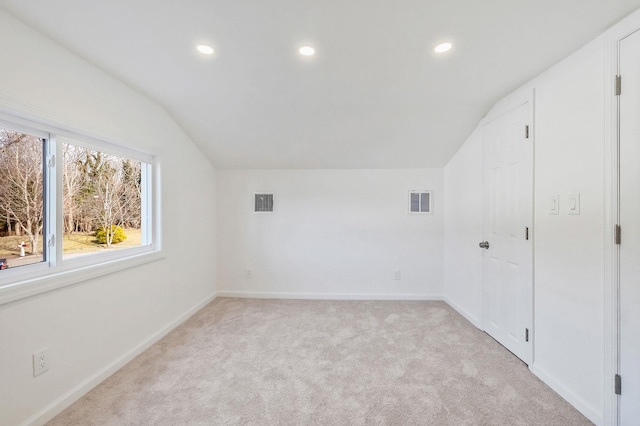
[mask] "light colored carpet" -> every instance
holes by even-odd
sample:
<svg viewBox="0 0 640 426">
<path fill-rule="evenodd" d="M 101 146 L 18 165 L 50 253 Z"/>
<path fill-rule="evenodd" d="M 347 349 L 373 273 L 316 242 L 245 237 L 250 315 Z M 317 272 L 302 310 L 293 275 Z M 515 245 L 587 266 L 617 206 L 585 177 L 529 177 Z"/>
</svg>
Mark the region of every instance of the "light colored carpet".
<svg viewBox="0 0 640 426">
<path fill-rule="evenodd" d="M 51 421 L 50 425 L 426 425 L 584 425 L 590 422 L 527 370 L 525 365 L 486 334 L 478 330 L 444 302 L 258 300 L 222 298 L 217 299 Z"/>
</svg>

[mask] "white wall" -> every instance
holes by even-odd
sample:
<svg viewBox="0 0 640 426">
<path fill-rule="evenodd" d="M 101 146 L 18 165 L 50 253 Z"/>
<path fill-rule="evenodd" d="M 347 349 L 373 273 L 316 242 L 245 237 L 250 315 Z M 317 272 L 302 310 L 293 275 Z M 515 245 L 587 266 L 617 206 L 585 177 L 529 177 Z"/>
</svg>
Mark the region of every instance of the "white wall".
<svg viewBox="0 0 640 426">
<path fill-rule="evenodd" d="M 154 103 L 4 14 L 0 16 L 0 109 L 57 123 L 159 155 L 162 159 L 164 240 L 165 259 L 0 307 L 0 422 L 17 425 L 30 419 L 40 423 L 214 295 L 216 274 L 219 289 L 227 294 L 270 297 L 277 296 L 368 298 L 437 298 L 442 296 L 474 323 L 480 319 L 481 253 L 476 244 L 482 239 L 481 190 L 482 151 L 480 133 L 473 133 L 444 170 L 328 170 L 220 171 L 218 175 L 169 116 Z M 602 423 L 604 400 L 604 294 L 610 284 L 605 277 L 605 203 L 604 130 L 606 97 L 604 43 L 601 37 L 513 94 L 517 98 L 522 91 L 536 88 L 535 121 L 535 359 L 532 370 L 596 423 Z M 435 211 L 433 217 L 407 214 L 408 189 L 434 189 Z M 252 214 L 252 193 L 265 191 L 276 194 L 275 214 Z M 32 378 L 31 353 L 48 346 L 52 369 L 38 378 Z M 581 192 L 581 216 L 566 215 L 566 197 L 569 192 Z M 561 215 L 548 217 L 545 204 L 552 193 L 561 195 Z M 402 271 L 402 280 L 393 281 L 393 269 Z M 496 111 L 509 102 L 509 96 L 495 107 Z M 253 278 L 245 278 L 245 269 L 252 269 Z"/>
<path fill-rule="evenodd" d="M 482 250 L 477 246 L 483 239 L 482 227 L 483 221 L 483 160 L 482 129 L 476 129 L 444 169 L 445 192 L 444 197 L 446 215 L 444 221 L 444 263 L 443 272 L 445 285 L 444 290 L 445 300 L 453 307 L 475 325 L 481 327 L 480 323 L 482 280 Z"/>
<path fill-rule="evenodd" d="M 535 288 L 535 360 L 532 371 L 569 399 L 594 421 L 602 422 L 604 403 L 604 341 L 605 244 L 609 242 L 604 227 L 605 199 L 604 150 L 605 90 L 604 79 L 604 41 L 600 39 L 581 50 L 550 71 L 536 85 L 535 189 L 534 260 Z M 568 193 L 580 193 L 580 216 L 567 215 Z M 560 194 L 560 215 L 548 215 L 548 199 L 555 194 Z"/>
<path fill-rule="evenodd" d="M 218 172 L 218 195 L 221 201 L 218 207 L 219 251 L 218 287 L 223 294 L 263 297 L 410 298 L 442 298 L 443 192 L 442 169 L 421 169 L 417 170 L 278 170 L 266 171 L 226 170 Z M 408 190 L 434 189 L 434 215 L 408 214 Z M 273 214 L 253 214 L 253 196 L 255 192 L 274 193 L 275 206 Z M 394 269 L 401 269 L 401 281 L 393 280 Z M 245 278 L 245 269 L 252 269 L 252 278 Z"/>
<path fill-rule="evenodd" d="M 28 28 L 4 13 L 0 14 L 0 109 L 56 123 L 161 156 L 163 185 L 164 259 L 54 291 L 0 306 L 0 424 L 11 425 L 32 421 L 40 423 L 50 417 L 141 349 L 210 298 L 215 292 L 215 188 L 215 171 L 182 131 L 162 109 L 136 92 Z M 51 370 L 36 378 L 32 377 L 32 352 L 49 347 Z"/>
<path fill-rule="evenodd" d="M 535 88 L 535 130 L 534 291 L 534 360 L 531 370 L 597 424 L 604 423 L 605 387 L 605 291 L 611 284 L 605 277 L 605 245 L 610 243 L 605 228 L 605 87 L 605 68 L 604 37 L 600 37 L 498 103 L 489 115 L 501 110 Z M 477 173 L 482 169 L 481 122 L 477 130 L 445 168 L 445 198 L 447 202 L 445 272 L 445 298 L 471 320 L 481 317 L 481 303 L 477 297 L 481 285 L 482 265 L 470 245 L 482 239 L 482 221 L 476 216 L 482 208 L 476 193 L 481 188 Z M 568 215 L 567 204 L 568 193 L 580 193 L 581 213 L 577 216 Z M 549 197 L 560 194 L 560 215 L 548 215 Z M 451 211 L 460 205 L 471 205 L 468 210 Z M 467 269 L 460 272 L 458 260 L 465 262 Z M 464 232 L 457 227 L 462 224 Z"/>
</svg>

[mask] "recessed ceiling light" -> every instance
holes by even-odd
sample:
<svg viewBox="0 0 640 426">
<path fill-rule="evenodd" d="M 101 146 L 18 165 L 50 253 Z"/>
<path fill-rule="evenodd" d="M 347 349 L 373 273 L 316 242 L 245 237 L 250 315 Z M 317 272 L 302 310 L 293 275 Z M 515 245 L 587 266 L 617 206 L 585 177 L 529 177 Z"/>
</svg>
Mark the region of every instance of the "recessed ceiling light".
<svg viewBox="0 0 640 426">
<path fill-rule="evenodd" d="M 302 55 L 306 56 L 310 56 L 314 55 L 315 51 L 316 50 L 312 47 L 308 46 L 304 46 L 299 49 L 299 53 Z"/>
<path fill-rule="evenodd" d="M 453 47 L 452 43 L 446 42 L 447 43 L 442 43 L 438 45 L 434 48 L 434 51 L 438 53 L 442 53 L 448 51 Z"/>
<path fill-rule="evenodd" d="M 201 53 L 205 54 L 210 55 L 214 53 L 214 49 L 210 46 L 206 45 L 198 45 L 197 48 L 197 50 Z"/>
</svg>

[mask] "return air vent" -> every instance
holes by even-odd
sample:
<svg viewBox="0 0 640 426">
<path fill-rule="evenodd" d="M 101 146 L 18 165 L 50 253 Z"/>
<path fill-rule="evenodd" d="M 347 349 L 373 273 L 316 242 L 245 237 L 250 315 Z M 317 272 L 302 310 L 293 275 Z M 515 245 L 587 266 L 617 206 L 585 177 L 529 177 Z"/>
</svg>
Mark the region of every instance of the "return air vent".
<svg viewBox="0 0 640 426">
<path fill-rule="evenodd" d="M 255 195 L 254 212 L 273 212 L 273 205 L 274 203 L 273 194 L 260 194 L 256 193 Z"/>
<path fill-rule="evenodd" d="M 409 192 L 409 212 L 412 213 L 431 214 L 433 205 L 433 191 L 425 190 L 417 191 L 419 190 L 413 190 Z"/>
</svg>

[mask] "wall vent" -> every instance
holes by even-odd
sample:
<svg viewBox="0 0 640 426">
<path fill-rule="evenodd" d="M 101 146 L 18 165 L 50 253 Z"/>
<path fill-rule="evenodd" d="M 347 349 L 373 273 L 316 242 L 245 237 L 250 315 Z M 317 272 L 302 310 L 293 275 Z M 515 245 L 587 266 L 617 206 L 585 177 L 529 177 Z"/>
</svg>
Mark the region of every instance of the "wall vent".
<svg viewBox="0 0 640 426">
<path fill-rule="evenodd" d="M 254 208 L 254 212 L 273 212 L 274 202 L 273 194 L 256 193 L 255 196 Z"/>
<path fill-rule="evenodd" d="M 427 190 L 410 190 L 409 193 L 409 213 L 432 214 L 433 210 L 433 191 Z"/>
</svg>

